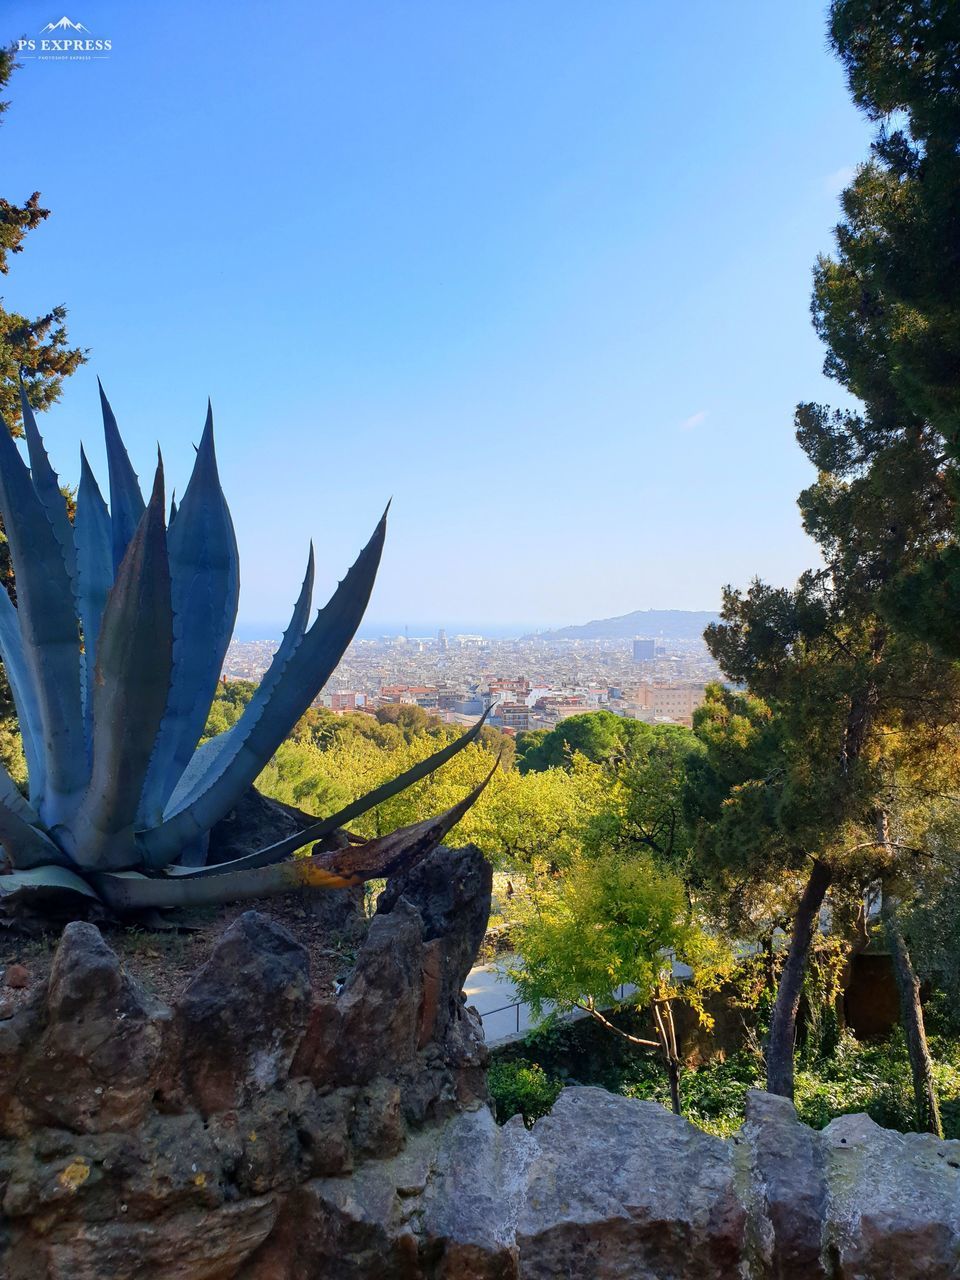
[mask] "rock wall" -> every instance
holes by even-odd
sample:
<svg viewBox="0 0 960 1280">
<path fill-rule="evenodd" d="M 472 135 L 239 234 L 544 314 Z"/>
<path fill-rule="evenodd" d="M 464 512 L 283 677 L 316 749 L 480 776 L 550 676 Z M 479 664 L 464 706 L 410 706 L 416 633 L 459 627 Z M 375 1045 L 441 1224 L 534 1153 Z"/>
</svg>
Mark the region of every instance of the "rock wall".
<svg viewBox="0 0 960 1280">
<path fill-rule="evenodd" d="M 314 990 L 306 951 L 285 928 L 253 910 L 238 918 L 171 1008 L 151 997 L 125 969 L 95 926 L 77 921 L 64 930 L 48 980 L 25 1009 L 0 1023 L 0 1277 L 6 1280 L 131 1280 L 154 1276 L 182 1280 L 227 1280 L 267 1241 L 303 1185 L 344 1177 L 367 1162 L 395 1156 L 414 1133 L 486 1101 L 486 1052 L 478 1017 L 464 1007 L 461 991 L 489 913 L 491 871 L 477 850 L 438 850 L 412 874 L 391 884 L 364 939 L 354 966 L 338 993 Z"/>
<path fill-rule="evenodd" d="M 527 1132 L 518 1118 L 499 1129 L 487 1109 L 478 1109 L 415 1135 L 394 1159 L 369 1163 L 348 1177 L 311 1180 L 288 1200 L 270 1237 L 239 1272 L 243 1280 L 373 1280 L 726 1280 L 942 1280 L 960 1275 L 960 1143 L 885 1131 L 863 1115 L 842 1117 L 819 1134 L 800 1124 L 789 1101 L 760 1093 L 749 1095 L 746 1125 L 732 1140 L 715 1139 L 654 1103 L 629 1100 L 592 1087 L 564 1090 L 551 1113 Z"/>
<path fill-rule="evenodd" d="M 791 1103 L 751 1093 L 745 1126 L 729 1142 L 715 1139 L 657 1106 L 586 1088 L 568 1089 L 530 1132 L 517 1119 L 498 1129 L 486 1104 L 483 1045 L 477 1018 L 464 1007 L 461 988 L 482 935 L 489 903 L 490 871 L 476 850 L 437 851 L 415 873 L 389 886 L 347 980 L 337 995 L 312 988 L 306 952 L 284 928 L 254 911 L 240 917 L 171 1008 L 151 998 L 126 972 L 94 926 L 74 923 L 65 931 L 47 984 L 28 1008 L 0 1024 L 0 1275 L 5 1280 L 400 1280 L 763 1280 L 932 1280 L 960 1276 L 960 1143 L 884 1131 L 864 1116 L 844 1116 L 819 1134 L 798 1123 Z"/>
</svg>

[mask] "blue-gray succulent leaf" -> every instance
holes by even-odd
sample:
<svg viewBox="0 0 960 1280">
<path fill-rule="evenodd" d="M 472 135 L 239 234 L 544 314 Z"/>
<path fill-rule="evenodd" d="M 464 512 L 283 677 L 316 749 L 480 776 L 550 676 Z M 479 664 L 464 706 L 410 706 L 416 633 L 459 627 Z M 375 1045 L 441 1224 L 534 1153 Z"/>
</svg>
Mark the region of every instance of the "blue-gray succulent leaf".
<svg viewBox="0 0 960 1280">
<path fill-rule="evenodd" d="M 123 868 L 139 861 L 134 836 L 136 815 L 150 758 L 168 697 L 172 659 L 171 586 L 166 544 L 162 464 L 158 464 L 153 494 L 124 557 L 106 601 L 99 632 L 93 700 L 93 754 L 90 784 L 72 827 L 75 847 L 70 850 L 78 866 L 91 869 Z"/>
<path fill-rule="evenodd" d="M 12 867 L 16 869 L 28 869 L 51 865 L 69 867 L 73 865 L 70 859 L 37 823 L 37 818 L 31 807 L 23 799 L 9 775 L 3 770 L 0 774 L 0 842 Z"/>
<path fill-rule="evenodd" d="M 139 833 L 146 862 L 153 867 L 169 865 L 187 845 L 230 811 L 318 694 L 335 669 L 361 621 L 373 587 L 382 552 L 386 525 L 386 511 L 370 540 L 293 653 L 266 701 L 251 715 L 252 701 L 234 727 L 239 729 L 227 759 L 208 785 L 157 827 Z"/>
<path fill-rule="evenodd" d="M 32 674 L 26 663 L 17 609 L 4 587 L 0 586 L 0 654 L 14 701 L 28 772 L 30 800 L 35 809 L 39 810 L 44 791 L 46 764 L 43 748 L 43 733 L 40 714 L 40 705 Z"/>
<path fill-rule="evenodd" d="M 212 703 L 236 617 L 239 594 L 239 556 L 233 524 L 220 483 L 214 444 L 212 413 L 209 409 L 189 484 L 178 509 L 176 522 L 168 537 L 174 631 L 173 666 L 169 697 L 146 779 L 138 821 L 144 827 L 159 824 L 166 803 L 194 753 Z"/>
<path fill-rule="evenodd" d="M 307 857 L 289 859 L 261 867 L 222 871 L 217 875 L 201 878 L 167 875 L 150 878 L 144 876 L 101 874 L 93 877 L 98 892 L 111 907 L 120 912 L 150 908 L 207 906 L 245 899 L 274 896 L 298 889 L 335 889 L 358 885 L 369 879 L 392 875 L 415 865 L 434 849 L 483 793 L 497 765 L 463 800 L 442 814 L 348 849 L 327 851 Z"/>
<path fill-rule="evenodd" d="M 311 542 L 304 579 L 288 626 L 279 647 L 245 711 L 247 715 L 242 720 L 199 746 L 180 778 L 165 809 L 164 818 L 183 808 L 209 785 L 236 751 L 251 723 L 258 717 L 287 666 L 292 655 L 301 643 L 309 618 L 314 583 L 315 567 L 314 550 Z"/>
<path fill-rule="evenodd" d="M 98 379 L 108 466 L 110 506 L 112 525 L 112 548 L 114 571 L 116 573 L 145 510 L 145 506 L 137 478 L 122 440 L 113 411 Z"/>
<path fill-rule="evenodd" d="M 60 486 L 59 479 L 50 462 L 23 384 L 21 379 L 20 393 L 23 421 L 33 483 L 38 496 L 46 512 L 63 557 L 68 579 L 73 585 L 76 575 L 76 556 L 73 528 L 70 522 L 66 500 Z"/>
<path fill-rule="evenodd" d="M 317 841 L 430 775 L 476 740 L 490 712 L 489 708 L 477 723 L 457 739 L 407 770 L 360 797 L 340 810 L 267 847 L 229 862 L 201 867 L 176 865 L 169 868 L 169 874 L 189 878 L 204 877 L 226 871 L 266 866 L 286 858 L 304 846 Z"/>
<path fill-rule="evenodd" d="M 238 748 L 251 723 L 259 716 L 294 652 L 301 643 L 309 617 L 315 571 L 313 547 L 311 543 L 305 576 L 291 619 L 279 647 L 245 711 L 250 715 L 199 746 L 181 776 L 165 809 L 164 818 L 182 809 L 204 790 L 221 771 Z"/>
<path fill-rule="evenodd" d="M 17 870 L 0 876 L 0 909 L 9 914 L 21 907 L 29 907 L 47 912 L 58 909 L 67 909 L 80 898 L 98 900 L 98 894 L 79 874 L 65 867 L 50 865 L 31 869 Z"/>
<path fill-rule="evenodd" d="M 74 527 L 77 552 L 77 600 L 84 645 L 83 665 L 84 725 L 88 751 L 92 752 L 93 720 L 93 697 L 96 650 L 104 607 L 114 578 L 111 519 L 97 482 L 81 446 L 81 477 L 78 489 Z"/>
<path fill-rule="evenodd" d="M 28 470 L 6 426 L 0 423 L 0 506 L 16 578 L 18 604 L 15 612 L 21 633 L 23 658 L 36 698 L 42 750 L 47 763 L 39 814 L 47 828 L 69 820 L 75 811 L 87 779 L 87 761 L 82 722 L 79 629 L 72 588 L 61 549 L 46 509 L 34 486 Z"/>
</svg>

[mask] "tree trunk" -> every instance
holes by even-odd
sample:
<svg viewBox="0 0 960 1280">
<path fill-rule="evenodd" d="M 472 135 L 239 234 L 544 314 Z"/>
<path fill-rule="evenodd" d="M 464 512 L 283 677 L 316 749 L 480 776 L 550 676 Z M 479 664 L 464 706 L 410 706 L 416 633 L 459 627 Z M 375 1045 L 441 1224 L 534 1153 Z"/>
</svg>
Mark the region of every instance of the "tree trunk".
<svg viewBox="0 0 960 1280">
<path fill-rule="evenodd" d="M 767 1092 L 793 1099 L 794 1090 L 794 1054 L 797 1012 L 809 954 L 821 907 L 833 874 L 826 864 L 816 860 L 796 912 L 788 954 L 781 973 L 770 1027 L 767 1051 Z"/>
<path fill-rule="evenodd" d="M 680 1065 L 677 1059 L 671 1058 L 667 1060 L 667 1065 L 672 1111 L 678 1116 L 682 1115 L 680 1092 Z"/>
<path fill-rule="evenodd" d="M 668 1077 L 672 1111 L 678 1116 L 682 1115 L 680 1092 L 680 1077 L 681 1065 L 677 1046 L 675 1026 L 670 1001 L 665 1000 L 653 1003 L 653 1014 Z"/>
<path fill-rule="evenodd" d="M 924 1018 L 920 997 L 920 985 L 897 919 L 895 898 L 884 893 L 882 915 L 900 998 L 901 1018 L 907 1042 L 915 1099 L 917 1122 L 920 1130 L 943 1137 L 941 1118 L 933 1073 L 933 1066 L 926 1040 Z"/>
</svg>

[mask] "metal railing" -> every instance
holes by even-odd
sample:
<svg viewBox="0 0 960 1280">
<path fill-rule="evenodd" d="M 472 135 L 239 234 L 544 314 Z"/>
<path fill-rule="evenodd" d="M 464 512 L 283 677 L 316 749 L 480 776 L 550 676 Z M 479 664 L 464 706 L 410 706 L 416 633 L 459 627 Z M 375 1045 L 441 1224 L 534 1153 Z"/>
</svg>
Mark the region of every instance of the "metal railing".
<svg viewBox="0 0 960 1280">
<path fill-rule="evenodd" d="M 515 1034 L 519 1035 L 521 1030 L 520 1025 L 520 1012 L 525 1006 L 529 1007 L 525 1001 L 517 1000 L 498 1007 L 480 1012 L 481 1025 L 488 1018 L 512 1009 L 516 1009 L 516 1023 Z M 579 1016 L 583 1011 L 574 1009 L 562 1016 L 565 1021 Z M 625 984 L 621 984 L 616 990 L 616 1001 L 621 1002 L 624 996 Z"/>
</svg>

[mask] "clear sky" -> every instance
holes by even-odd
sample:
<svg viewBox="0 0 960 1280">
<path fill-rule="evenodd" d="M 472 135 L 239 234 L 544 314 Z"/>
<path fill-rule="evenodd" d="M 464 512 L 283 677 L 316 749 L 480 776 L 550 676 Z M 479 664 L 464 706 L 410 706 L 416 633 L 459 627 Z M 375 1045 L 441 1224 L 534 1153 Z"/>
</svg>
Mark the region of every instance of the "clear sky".
<svg viewBox="0 0 960 1280">
<path fill-rule="evenodd" d="M 101 375 L 143 480 L 160 440 L 170 479 L 183 489 L 209 394 L 213 399 L 222 477 L 240 538 L 243 631 L 271 633 L 290 611 L 311 535 L 317 544 L 319 592 L 335 585 L 393 495 L 387 550 L 368 618 L 398 624 L 569 623 L 651 607 L 715 608 L 723 582 L 790 581 L 815 558 L 793 504 L 812 474 L 793 440 L 792 411 L 798 399 L 841 400 L 821 374 L 822 350 L 809 324 L 810 268 L 830 245 L 839 191 L 867 150 L 870 130 L 848 100 L 840 67 L 828 51 L 821 0 L 776 5 L 767 0 L 246 0 L 242 1 L 3 0 L 0 36 L 34 36 L 63 13 L 114 45 L 104 62 L 27 62 L 11 81 L 0 145 L 3 196 L 23 199 L 36 188 L 53 212 L 0 283 L 8 306 L 34 314 L 59 301 L 69 306 L 71 337 L 92 355 L 42 424 L 55 463 L 74 481 L 81 436 L 104 480 L 95 377 Z"/>
</svg>

